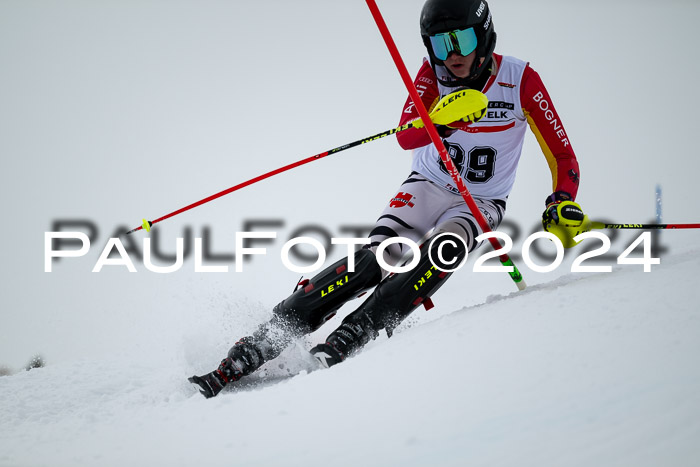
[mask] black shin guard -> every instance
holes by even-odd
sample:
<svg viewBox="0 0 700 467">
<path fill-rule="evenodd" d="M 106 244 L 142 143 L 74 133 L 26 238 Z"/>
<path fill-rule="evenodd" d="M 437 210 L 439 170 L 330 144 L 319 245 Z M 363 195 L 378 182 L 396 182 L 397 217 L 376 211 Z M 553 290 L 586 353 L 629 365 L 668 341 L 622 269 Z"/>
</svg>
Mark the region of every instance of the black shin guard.
<svg viewBox="0 0 700 467">
<path fill-rule="evenodd" d="M 465 243 L 454 234 L 438 233 L 425 242 L 421 250 L 421 256 L 416 266 L 409 271 L 390 276 L 380 284 L 370 298 L 361 307 L 375 324 L 377 330 L 386 329 L 389 335 L 413 310 L 432 296 L 445 282 L 452 273 L 448 272 L 461 264 L 467 253 Z"/>
<path fill-rule="evenodd" d="M 229 352 L 229 357 L 240 361 L 244 356 L 246 362 L 251 362 L 244 370 L 244 375 L 252 372 L 265 362 L 275 358 L 296 338 L 316 330 L 326 321 L 332 317 L 343 304 L 380 282 L 382 274 L 374 254 L 370 250 L 364 249 L 354 254 L 354 272 L 348 272 L 348 258 L 339 261 L 322 271 L 273 308 L 273 319 L 261 326 L 252 336 L 240 340 Z"/>
<path fill-rule="evenodd" d="M 304 287 L 300 288 L 274 308 L 274 314 L 303 334 L 315 331 L 326 321 L 332 317 L 343 304 L 370 288 L 375 286 L 381 281 L 382 273 L 375 256 L 370 250 L 363 249 L 354 254 L 354 272 L 348 272 L 348 258 L 341 260 L 330 266 L 310 280 Z"/>
<path fill-rule="evenodd" d="M 341 326 L 328 336 L 326 343 L 316 347 L 312 352 L 326 366 L 330 366 L 343 360 L 366 344 L 371 339 L 376 338 L 379 330 L 385 329 L 390 337 L 395 328 L 417 307 L 433 295 L 452 273 L 443 271 L 460 264 L 466 255 L 465 244 L 454 236 L 448 235 L 443 237 L 438 234 L 426 242 L 421 250 L 421 257 L 416 267 L 409 271 L 390 276 L 378 285 L 371 296 L 355 311 L 346 317 Z"/>
</svg>

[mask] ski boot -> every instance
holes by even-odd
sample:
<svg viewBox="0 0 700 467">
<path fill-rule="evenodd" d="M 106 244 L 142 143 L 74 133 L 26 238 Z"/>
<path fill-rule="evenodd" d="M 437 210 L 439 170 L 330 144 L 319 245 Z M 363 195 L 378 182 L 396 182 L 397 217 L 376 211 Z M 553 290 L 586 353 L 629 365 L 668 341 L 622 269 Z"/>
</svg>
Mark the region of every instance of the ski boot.
<svg viewBox="0 0 700 467">
<path fill-rule="evenodd" d="M 227 358 L 223 359 L 218 368 L 214 371 L 201 376 L 191 376 L 188 381 L 199 386 L 201 394 L 208 398 L 214 397 L 223 390 L 225 386 L 240 379 L 244 376 L 250 374 L 262 364 L 263 360 L 256 347 L 243 339 L 232 347 Z"/>
<path fill-rule="evenodd" d="M 359 310 L 347 316 L 339 327 L 328 336 L 325 343 L 320 344 L 310 350 L 311 354 L 326 368 L 341 362 L 368 343 L 370 339 L 374 340 L 378 335 L 378 331 L 374 329 L 374 324 L 367 314 Z"/>
<path fill-rule="evenodd" d="M 214 371 L 201 376 L 191 376 L 188 381 L 199 386 L 201 394 L 206 398 L 210 398 L 215 396 L 228 384 L 241 378 L 242 376 L 242 371 L 230 357 L 221 361 L 218 369 Z"/>
</svg>

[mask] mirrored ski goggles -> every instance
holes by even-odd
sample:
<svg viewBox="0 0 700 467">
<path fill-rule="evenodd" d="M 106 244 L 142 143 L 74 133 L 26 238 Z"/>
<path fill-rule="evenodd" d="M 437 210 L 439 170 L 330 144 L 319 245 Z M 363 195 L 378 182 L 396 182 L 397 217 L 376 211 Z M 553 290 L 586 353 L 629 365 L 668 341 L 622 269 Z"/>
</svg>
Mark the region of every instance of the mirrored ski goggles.
<svg viewBox="0 0 700 467">
<path fill-rule="evenodd" d="M 468 55 L 476 49 L 477 43 L 477 38 L 473 28 L 461 30 L 456 30 L 444 33 L 441 33 L 429 36 L 430 41 L 433 52 L 436 58 L 442 61 L 446 60 L 450 52 L 454 51 L 463 56 Z"/>
</svg>

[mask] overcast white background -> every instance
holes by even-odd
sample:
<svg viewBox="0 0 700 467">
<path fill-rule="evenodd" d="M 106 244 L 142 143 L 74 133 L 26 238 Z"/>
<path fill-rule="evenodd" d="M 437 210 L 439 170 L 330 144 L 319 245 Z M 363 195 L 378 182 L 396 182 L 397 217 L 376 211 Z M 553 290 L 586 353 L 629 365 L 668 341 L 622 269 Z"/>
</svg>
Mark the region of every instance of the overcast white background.
<svg viewBox="0 0 700 467">
<path fill-rule="evenodd" d="M 129 273 L 122 267 L 106 267 L 100 274 L 91 271 L 108 237 L 139 225 L 142 217 L 152 219 L 274 168 L 395 126 L 407 94 L 363 1 L 204 1 L 1 1 L 0 8 L 0 201 L 3 207 L 0 234 L 0 364 L 18 368 L 36 351 L 55 362 L 134 350 L 173 352 L 188 341 L 187 328 L 201 321 L 231 327 L 231 343 L 268 317 L 269 309 L 290 293 L 299 275 L 285 270 L 278 257 L 281 244 L 298 225 L 321 224 L 339 237 L 341 225 L 371 225 L 410 169 L 410 157 L 391 137 L 353 149 L 263 182 L 157 225 L 164 249 L 170 253 L 187 225 L 201 238 L 203 226 L 212 228 L 214 252 L 233 253 L 235 233 L 246 219 L 284 219 L 285 227 L 265 258 L 255 258 L 242 273 L 210 274 L 194 274 L 191 258 L 179 273 L 160 275 L 150 272 L 134 257 L 138 273 Z M 491 3 L 498 39 L 497 52 L 525 59 L 540 73 L 551 94 L 581 164 L 579 201 L 590 216 L 621 222 L 647 222 L 654 217 L 654 185 L 662 184 L 665 222 L 699 222 L 697 132 L 700 98 L 698 54 L 700 7 L 696 2 L 572 2 L 495 0 Z M 533 136 L 528 134 L 518 178 L 506 215 L 528 232 L 536 225 L 551 186 L 548 168 Z M 50 274 L 44 272 L 44 234 L 56 219 L 92 219 L 100 232 L 87 257 L 58 261 Z M 385 0 L 378 3 L 412 74 L 419 68 L 424 52 L 417 25 L 422 0 Z M 466 270 L 454 275 L 434 300 L 443 311 L 480 303 L 489 295 L 513 289 L 506 275 L 476 275 Z M 664 239 L 675 251 L 698 242 L 698 232 L 665 232 Z M 522 268 L 530 284 L 552 279 Z M 658 290 L 659 301 L 673 290 Z M 146 233 L 138 232 L 132 238 L 139 243 Z M 627 245 L 613 245 L 618 254 Z"/>
</svg>

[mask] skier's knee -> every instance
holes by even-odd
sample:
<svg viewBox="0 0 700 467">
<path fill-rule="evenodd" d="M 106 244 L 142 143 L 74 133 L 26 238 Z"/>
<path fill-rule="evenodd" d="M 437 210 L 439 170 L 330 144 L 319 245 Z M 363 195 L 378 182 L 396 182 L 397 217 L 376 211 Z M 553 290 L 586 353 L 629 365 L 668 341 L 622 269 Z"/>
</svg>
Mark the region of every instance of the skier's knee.
<svg viewBox="0 0 700 467">
<path fill-rule="evenodd" d="M 472 251 L 476 245 L 476 238 L 480 235 L 481 231 L 479 227 L 466 219 L 460 218 L 455 218 L 447 221 L 436 227 L 431 237 L 431 240 L 436 239 L 438 237 L 452 237 L 452 240 L 456 241 L 460 240 L 466 246 L 469 251 Z"/>
</svg>

